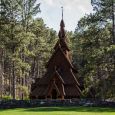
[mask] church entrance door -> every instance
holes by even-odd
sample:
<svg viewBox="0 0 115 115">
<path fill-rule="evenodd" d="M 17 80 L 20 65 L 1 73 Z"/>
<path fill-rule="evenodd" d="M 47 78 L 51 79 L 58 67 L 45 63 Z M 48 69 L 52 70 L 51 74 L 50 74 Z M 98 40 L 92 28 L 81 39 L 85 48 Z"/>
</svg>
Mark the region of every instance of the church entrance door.
<svg viewBox="0 0 115 115">
<path fill-rule="evenodd" d="M 53 89 L 52 92 L 52 99 L 57 99 L 57 93 L 56 89 Z"/>
</svg>

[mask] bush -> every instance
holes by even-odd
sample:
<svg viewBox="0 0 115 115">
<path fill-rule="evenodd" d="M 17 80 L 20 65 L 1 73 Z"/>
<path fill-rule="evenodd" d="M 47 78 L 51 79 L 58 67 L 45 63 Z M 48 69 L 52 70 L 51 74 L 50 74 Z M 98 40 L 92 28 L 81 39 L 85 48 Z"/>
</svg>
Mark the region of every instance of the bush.
<svg viewBox="0 0 115 115">
<path fill-rule="evenodd" d="M 7 94 L 7 96 L 3 96 L 2 98 L 3 100 L 7 100 L 12 99 L 11 95 L 8 96 Z"/>
</svg>

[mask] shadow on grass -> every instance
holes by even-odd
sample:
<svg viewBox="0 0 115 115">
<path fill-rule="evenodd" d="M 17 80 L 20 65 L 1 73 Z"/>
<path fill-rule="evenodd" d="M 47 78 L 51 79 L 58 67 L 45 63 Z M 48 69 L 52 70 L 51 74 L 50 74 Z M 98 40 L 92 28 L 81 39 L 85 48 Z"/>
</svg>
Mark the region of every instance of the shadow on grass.
<svg viewBox="0 0 115 115">
<path fill-rule="evenodd" d="M 100 107 L 84 107 L 80 106 L 82 107 L 43 107 L 29 108 L 21 108 L 7 109 L 0 109 L 0 112 L 10 110 L 11 111 L 15 110 L 21 112 L 50 112 L 57 111 L 72 112 L 98 112 L 96 113 L 101 112 L 115 112 L 115 108 Z"/>
<path fill-rule="evenodd" d="M 68 112 L 66 111 L 70 112 L 68 111 L 73 112 L 71 111 L 76 112 L 115 112 L 115 108 L 108 108 L 94 107 L 39 107 L 35 108 L 29 108 L 22 111 L 24 111 L 28 112 L 26 111 L 31 112 L 45 112 L 58 111 L 65 111 Z"/>
</svg>

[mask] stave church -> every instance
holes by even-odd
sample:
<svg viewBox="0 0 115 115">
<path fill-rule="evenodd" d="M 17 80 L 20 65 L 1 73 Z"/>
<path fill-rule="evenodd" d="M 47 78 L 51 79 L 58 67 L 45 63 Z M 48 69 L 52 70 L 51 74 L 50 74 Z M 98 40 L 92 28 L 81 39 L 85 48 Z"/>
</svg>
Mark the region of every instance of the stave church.
<svg viewBox="0 0 115 115">
<path fill-rule="evenodd" d="M 65 26 L 63 18 L 63 8 L 62 11 L 62 18 L 60 24 L 60 28 L 58 36 L 59 38 L 57 42 L 54 47 L 54 51 L 52 55 L 47 64 L 47 71 L 43 77 L 41 78 L 37 78 L 33 84 L 31 86 L 30 99 L 66 99 L 79 98 L 81 94 L 80 85 L 77 78 L 77 70 L 73 67 L 72 63 L 70 50 L 67 44 L 67 40 L 65 30 Z"/>
</svg>

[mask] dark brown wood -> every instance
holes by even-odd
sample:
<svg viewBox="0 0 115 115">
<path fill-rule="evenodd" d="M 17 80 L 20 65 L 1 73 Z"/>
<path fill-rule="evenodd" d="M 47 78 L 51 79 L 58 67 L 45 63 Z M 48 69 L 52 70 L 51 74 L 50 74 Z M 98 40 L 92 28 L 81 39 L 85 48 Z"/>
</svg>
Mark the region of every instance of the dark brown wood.
<svg viewBox="0 0 115 115">
<path fill-rule="evenodd" d="M 78 72 L 76 71 L 71 62 L 71 54 L 69 49 L 67 45 L 67 39 L 66 41 L 65 31 L 64 29 L 65 25 L 63 20 L 62 18 L 60 25 L 60 30 L 58 35 L 59 37 L 59 39 L 56 44 L 54 48 L 55 51 L 54 52 L 47 64 L 47 71 L 45 75 L 46 76 L 44 76 L 38 80 L 37 78 L 35 81 L 36 82 L 32 84 L 30 96 L 31 99 L 43 99 L 47 98 L 54 99 L 63 99 L 67 98 L 68 99 L 72 98 L 76 98 L 80 97 L 81 93 L 81 91 L 79 87 L 79 84 L 76 77 L 75 78 L 74 72 Z"/>
</svg>

